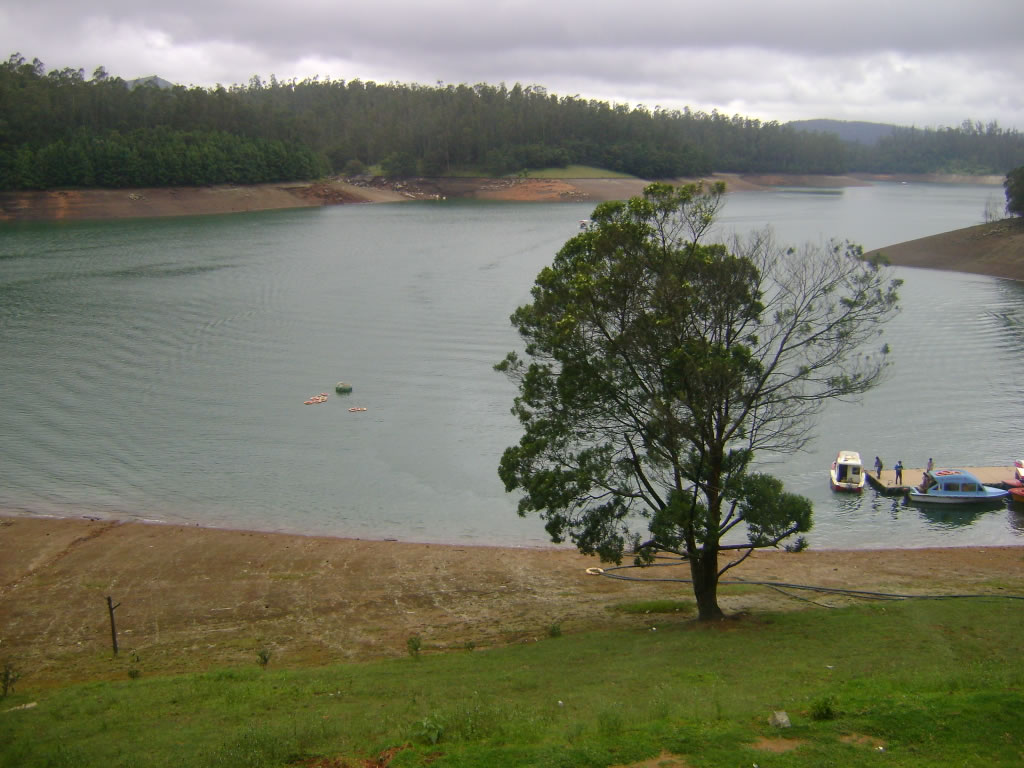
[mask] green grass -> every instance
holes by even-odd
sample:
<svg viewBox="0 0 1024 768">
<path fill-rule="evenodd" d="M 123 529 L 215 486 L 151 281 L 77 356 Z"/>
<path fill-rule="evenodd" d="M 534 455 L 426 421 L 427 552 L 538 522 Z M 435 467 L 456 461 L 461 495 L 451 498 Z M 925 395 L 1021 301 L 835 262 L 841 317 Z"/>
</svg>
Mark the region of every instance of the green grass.
<svg viewBox="0 0 1024 768">
<path fill-rule="evenodd" d="M 631 175 L 590 166 L 578 165 L 570 165 L 563 168 L 551 168 L 530 170 L 525 173 L 525 178 L 538 179 L 631 179 L 636 177 Z M 454 168 L 445 176 L 471 178 L 488 178 L 492 175 L 479 168 Z M 507 178 L 517 178 L 518 173 L 507 174 Z"/>
<path fill-rule="evenodd" d="M 563 168 L 550 168 L 527 171 L 526 177 L 532 178 L 577 179 L 600 179 L 604 178 L 623 179 L 633 179 L 638 177 L 627 174 L 590 166 L 578 165 L 570 165 Z"/>
<path fill-rule="evenodd" d="M 629 614 L 672 614 L 693 615 L 696 611 L 696 603 L 691 600 L 656 599 L 656 600 L 641 601 L 619 604 L 608 607 L 611 611 Z"/>
<path fill-rule="evenodd" d="M 526 178 L 543 179 L 632 179 L 637 177 L 627 174 L 591 166 L 579 165 L 570 165 L 563 168 L 551 168 L 530 170 L 525 173 Z M 491 178 L 493 175 L 479 167 L 454 167 L 441 177 L 464 178 Z M 366 173 L 372 176 L 383 176 L 383 171 L 380 165 L 367 166 Z M 504 177 L 513 178 L 518 177 L 519 173 L 510 173 Z"/>
<path fill-rule="evenodd" d="M 1024 608 L 1013 601 L 925 601 L 752 617 L 703 626 L 674 613 L 660 615 L 655 633 L 646 621 L 633 630 L 572 635 L 486 652 L 457 651 L 382 662 L 297 670 L 251 667 L 177 677 L 148 677 L 142 664 L 140 679 L 32 691 L 30 670 L 24 670 L 15 694 L 0 702 L 0 766 L 297 766 L 342 757 L 331 766 L 342 766 L 401 747 L 390 763 L 393 768 L 416 766 L 604 766 L 625 764 L 666 752 L 682 755 L 693 768 L 760 765 L 777 767 L 860 766 L 1019 766 L 1024 754 L 1024 664 L 1020 655 Z M 752 748 L 760 737 L 801 739 L 799 749 L 775 755 Z M 771 711 L 787 710 L 794 726 L 782 734 L 766 724 Z M 35 701 L 35 708 L 9 711 Z"/>
</svg>

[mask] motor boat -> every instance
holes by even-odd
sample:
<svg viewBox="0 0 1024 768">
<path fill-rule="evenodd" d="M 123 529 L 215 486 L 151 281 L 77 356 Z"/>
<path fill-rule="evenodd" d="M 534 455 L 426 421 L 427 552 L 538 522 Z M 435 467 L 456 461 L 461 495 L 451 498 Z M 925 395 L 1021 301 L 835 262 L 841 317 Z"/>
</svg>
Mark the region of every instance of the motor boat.
<svg viewBox="0 0 1024 768">
<path fill-rule="evenodd" d="M 830 469 L 830 484 L 833 491 L 841 491 L 862 492 L 865 482 L 864 471 L 859 453 L 854 451 L 840 451 Z"/>
<path fill-rule="evenodd" d="M 951 504 L 966 504 L 982 502 L 1000 501 L 1008 496 L 1008 491 L 982 484 L 978 478 L 969 472 L 959 469 L 939 469 L 925 472 L 921 485 L 911 488 L 906 497 L 912 502 Z"/>
</svg>

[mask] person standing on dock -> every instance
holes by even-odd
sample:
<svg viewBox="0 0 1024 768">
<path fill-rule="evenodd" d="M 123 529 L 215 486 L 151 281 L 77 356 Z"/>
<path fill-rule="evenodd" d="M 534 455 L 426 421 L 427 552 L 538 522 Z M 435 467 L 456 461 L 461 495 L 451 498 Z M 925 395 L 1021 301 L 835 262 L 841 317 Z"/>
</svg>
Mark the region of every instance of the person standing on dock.
<svg viewBox="0 0 1024 768">
<path fill-rule="evenodd" d="M 883 464 L 880 458 L 877 455 L 875 459 L 874 466 L 876 471 L 876 475 L 880 480 L 881 476 L 881 472 L 883 467 Z"/>
<path fill-rule="evenodd" d="M 902 474 L 903 468 L 902 461 L 899 459 L 894 467 L 895 471 L 895 485 L 902 485 Z"/>
</svg>

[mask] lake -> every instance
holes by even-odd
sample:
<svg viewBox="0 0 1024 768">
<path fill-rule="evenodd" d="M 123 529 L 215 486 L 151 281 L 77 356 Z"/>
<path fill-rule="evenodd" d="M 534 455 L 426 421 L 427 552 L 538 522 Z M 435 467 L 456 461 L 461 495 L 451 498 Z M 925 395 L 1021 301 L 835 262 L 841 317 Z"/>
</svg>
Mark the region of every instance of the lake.
<svg viewBox="0 0 1024 768">
<path fill-rule="evenodd" d="M 41 514 L 84 514 L 202 525 L 380 539 L 508 545 L 545 545 L 549 542 L 538 519 L 520 519 L 496 475 L 499 456 L 519 435 L 510 409 L 514 387 L 491 367 L 520 342 L 507 317 L 527 299 L 534 277 L 592 210 L 593 205 L 447 202 L 359 205 L 180 219 L 0 225 L 0 508 Z M 1008 465 L 1021 454 L 1021 442 L 1005 418 L 1020 409 L 1024 384 L 1016 369 L 1024 354 L 1024 285 L 1008 281 L 946 272 L 903 269 L 902 312 L 886 329 L 893 365 L 885 383 L 856 403 L 832 403 L 822 415 L 808 450 L 792 457 L 760 457 L 767 469 L 816 503 L 811 546 L 848 548 L 1020 544 L 1024 519 L 1011 510 L 933 514 L 869 492 L 857 498 L 829 492 L 826 471 L 839 447 L 919 468 L 932 455 L 938 465 Z M 780 243 L 851 239 L 869 249 L 979 223 L 1001 187 L 879 184 L 840 190 L 791 189 L 730 193 L 720 224 L 720 234 L 772 225 Z M 302 401 L 319 392 L 331 393 L 327 403 L 307 407 Z M 339 379 L 354 385 L 350 396 L 334 396 Z"/>
</svg>

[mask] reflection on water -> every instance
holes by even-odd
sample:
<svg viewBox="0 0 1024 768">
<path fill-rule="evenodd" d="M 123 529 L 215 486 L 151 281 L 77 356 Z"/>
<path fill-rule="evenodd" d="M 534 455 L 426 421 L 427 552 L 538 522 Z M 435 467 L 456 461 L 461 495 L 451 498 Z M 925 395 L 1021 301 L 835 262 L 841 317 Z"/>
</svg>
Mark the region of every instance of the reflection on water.
<svg viewBox="0 0 1024 768">
<path fill-rule="evenodd" d="M 502 451 L 520 436 L 510 408 L 515 391 L 491 366 L 520 343 L 507 317 L 528 298 L 533 280 L 593 206 L 446 203 L 344 207 L 192 219 L 4 226 L 0 246 L 0 459 L 0 506 L 54 514 L 91 513 L 223 526 L 376 538 L 537 545 L 549 543 L 540 521 L 515 515 L 515 497 L 505 494 L 495 471 Z M 903 311 L 886 332 L 893 359 L 889 378 L 859 403 L 830 403 L 815 429 L 816 439 L 802 455 L 758 458 L 762 466 L 815 503 L 815 525 L 808 538 L 815 547 L 876 547 L 1014 543 L 1024 534 L 1019 512 L 996 511 L 953 522 L 935 519 L 867 489 L 861 496 L 830 492 L 827 470 L 839 448 L 918 468 L 932 455 L 939 465 L 1008 465 L 1020 452 L 1018 435 L 1006 427 L 1007 413 L 1018 413 L 1024 390 L 1018 370 L 1024 351 L 1024 287 L 1003 280 L 922 270 L 899 270 Z M 876 247 L 978 222 L 991 189 L 884 186 L 829 193 L 730 194 L 723 224 L 743 231 L 771 222 L 783 244 L 836 236 Z M 302 402 L 321 390 L 332 394 L 326 404 L 305 407 Z M 332 395 L 338 379 L 354 384 L 346 399 Z"/>
<path fill-rule="evenodd" d="M 956 528 L 973 525 L 984 515 L 991 514 L 1005 515 L 1007 511 L 1007 504 L 1001 500 L 997 502 L 952 505 L 954 504 L 931 504 L 906 502 L 906 506 L 917 511 L 929 524 L 938 528 Z"/>
<path fill-rule="evenodd" d="M 1011 504 L 1009 514 L 1009 523 L 1013 530 L 1024 535 L 1024 503 L 1014 501 Z"/>
</svg>

